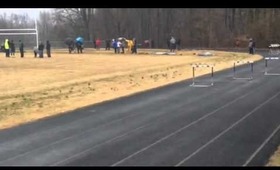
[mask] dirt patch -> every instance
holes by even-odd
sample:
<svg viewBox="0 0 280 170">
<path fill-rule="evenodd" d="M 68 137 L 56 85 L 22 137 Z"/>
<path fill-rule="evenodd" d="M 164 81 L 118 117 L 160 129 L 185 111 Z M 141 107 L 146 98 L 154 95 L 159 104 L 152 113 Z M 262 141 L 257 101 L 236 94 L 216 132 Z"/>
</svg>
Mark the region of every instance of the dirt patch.
<svg viewBox="0 0 280 170">
<path fill-rule="evenodd" d="M 208 57 L 201 57 L 194 55 L 195 51 L 181 51 L 175 55 L 167 56 L 153 55 L 151 51 L 139 51 L 143 55 L 119 54 L 115 54 L 111 51 L 88 51 L 83 54 L 69 54 L 61 51 L 52 54 L 52 58 L 34 58 L 32 53 L 26 54 L 26 58 L 21 58 L 17 56 L 14 58 L 0 58 L 0 75 L 1 79 L 0 88 L 0 128 L 6 128 L 45 117 L 59 114 L 85 106 L 93 104 L 161 86 L 171 83 L 191 78 L 192 72 L 191 64 L 198 63 L 215 64 L 215 71 L 232 67 L 233 61 L 240 60 L 251 60 L 255 61 L 261 59 L 261 56 L 255 55 L 249 55 L 244 53 L 214 52 L 216 56 Z M 195 72 L 197 76 L 209 73 L 206 69 Z"/>
</svg>

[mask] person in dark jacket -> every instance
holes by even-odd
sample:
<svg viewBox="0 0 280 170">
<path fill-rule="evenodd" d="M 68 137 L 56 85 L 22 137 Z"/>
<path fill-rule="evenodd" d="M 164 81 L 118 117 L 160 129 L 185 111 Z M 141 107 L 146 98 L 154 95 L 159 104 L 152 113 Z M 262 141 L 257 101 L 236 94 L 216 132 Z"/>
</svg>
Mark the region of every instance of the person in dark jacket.
<svg viewBox="0 0 280 170">
<path fill-rule="evenodd" d="M 43 58 L 43 55 L 44 45 L 41 41 L 38 47 L 38 51 L 40 59 L 41 58 Z"/>
<path fill-rule="evenodd" d="M 21 58 L 25 57 L 24 56 L 24 45 L 22 41 L 20 39 L 19 41 L 19 49 Z"/>
<path fill-rule="evenodd" d="M 106 42 L 106 46 L 105 50 L 110 50 L 110 44 L 111 40 L 109 39 L 107 39 Z"/>
<path fill-rule="evenodd" d="M 48 39 L 46 42 L 46 44 L 47 56 L 50 57 L 51 57 L 51 45 Z"/>
<path fill-rule="evenodd" d="M 177 50 L 181 50 L 181 39 L 179 37 L 176 42 L 176 46 Z"/>
<path fill-rule="evenodd" d="M 33 49 L 34 54 L 34 58 L 36 58 L 38 53 L 38 47 L 36 45 Z"/>
<path fill-rule="evenodd" d="M 255 49 L 256 45 L 255 46 L 255 41 L 253 41 L 252 37 L 249 41 L 249 45 L 248 46 L 249 50 L 249 54 L 253 54 L 252 55 L 255 53 Z"/>
<path fill-rule="evenodd" d="M 11 52 L 11 56 L 14 56 L 15 54 L 15 45 L 13 41 L 14 40 L 11 40 L 10 45 Z"/>
<path fill-rule="evenodd" d="M 137 42 L 136 38 L 133 38 L 133 45 L 132 50 L 132 54 L 137 54 Z"/>
<path fill-rule="evenodd" d="M 77 42 L 76 43 L 77 53 L 80 54 L 78 53 L 82 53 L 83 48 L 83 44 L 79 41 Z"/>
</svg>

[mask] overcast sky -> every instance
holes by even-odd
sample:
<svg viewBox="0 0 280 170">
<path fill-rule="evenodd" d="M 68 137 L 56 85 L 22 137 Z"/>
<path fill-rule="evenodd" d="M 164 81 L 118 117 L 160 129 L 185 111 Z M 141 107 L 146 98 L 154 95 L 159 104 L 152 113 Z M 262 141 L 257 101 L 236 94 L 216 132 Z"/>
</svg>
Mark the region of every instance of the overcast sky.
<svg viewBox="0 0 280 170">
<path fill-rule="evenodd" d="M 0 14 L 2 14 L 6 13 L 8 15 L 13 14 L 11 13 L 18 14 L 25 14 L 27 13 L 29 17 L 35 19 L 36 17 L 36 20 L 39 16 L 40 11 L 49 11 L 54 9 L 51 8 L 0 8 Z"/>
</svg>

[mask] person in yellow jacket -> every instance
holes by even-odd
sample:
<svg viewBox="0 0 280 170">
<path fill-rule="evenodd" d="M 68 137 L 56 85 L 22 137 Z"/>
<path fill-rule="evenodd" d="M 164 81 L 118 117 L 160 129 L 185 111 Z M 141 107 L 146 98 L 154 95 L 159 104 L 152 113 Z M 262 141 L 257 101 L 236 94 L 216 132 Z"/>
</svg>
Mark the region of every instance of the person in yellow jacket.
<svg viewBox="0 0 280 170">
<path fill-rule="evenodd" d="M 6 57 L 10 57 L 10 50 L 9 41 L 10 40 L 6 39 L 4 44 L 5 54 L 6 52 Z"/>
<path fill-rule="evenodd" d="M 126 39 L 128 50 L 127 48 L 128 53 L 131 53 L 132 52 L 133 42 L 132 40 L 128 40 Z"/>
</svg>

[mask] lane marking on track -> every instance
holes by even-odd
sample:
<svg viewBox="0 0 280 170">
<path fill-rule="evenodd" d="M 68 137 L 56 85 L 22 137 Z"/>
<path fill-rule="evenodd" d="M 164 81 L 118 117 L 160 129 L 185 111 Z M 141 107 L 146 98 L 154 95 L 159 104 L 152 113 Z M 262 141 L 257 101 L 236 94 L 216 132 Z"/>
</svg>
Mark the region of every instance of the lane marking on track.
<svg viewBox="0 0 280 170">
<path fill-rule="evenodd" d="M 88 152 L 92 151 L 92 149 L 94 149 L 105 144 L 107 144 L 116 140 L 125 136 L 129 135 L 129 134 L 144 128 L 149 125 L 151 124 L 148 124 L 144 125 L 140 127 L 136 128 L 121 135 L 115 137 L 104 142 L 93 146 L 94 147 L 88 148 L 88 149 L 73 155 L 73 156 L 67 158 L 57 162 L 50 166 L 55 166 L 63 163 L 72 159 L 76 157 L 78 157 L 82 155 L 87 153 Z"/>
<path fill-rule="evenodd" d="M 196 120 L 185 126 L 179 129 L 172 133 L 161 138 L 155 142 L 145 147 L 130 155 L 115 163 L 110 166 L 115 166 L 122 163 L 131 158 L 148 149 L 156 145 L 157 144 L 162 142 L 166 140 L 172 136 L 173 136 L 178 133 L 184 130 L 197 123 L 206 118 L 223 109 L 229 106 L 239 100 L 249 95 L 249 94 L 253 92 L 251 91 L 239 97 L 224 105 L 218 108 L 211 112 L 210 112 Z"/>
<path fill-rule="evenodd" d="M 30 153 L 41 149 L 46 148 L 48 147 L 56 144 L 70 139 L 76 137 L 77 137 L 93 130 L 105 126 L 121 121 L 130 117 L 132 117 L 140 113 L 134 113 L 136 114 L 132 114 L 118 119 L 116 119 L 112 121 L 101 125 L 96 127 L 91 128 L 83 132 L 73 135 L 63 138 L 54 142 L 50 143 L 46 145 L 44 145 L 35 149 L 22 153 L 4 160 L 1 160 L 0 163 L 12 160 L 29 154 Z"/>
<path fill-rule="evenodd" d="M 205 148 L 210 144 L 212 143 L 227 132 L 233 128 L 241 122 L 251 115 L 256 111 L 275 98 L 280 94 L 280 92 L 277 93 L 268 99 L 258 106 L 256 107 L 250 112 L 244 116 L 236 122 L 226 129 L 220 133 L 215 137 L 199 148 L 194 152 L 185 158 L 177 164 L 174 166 L 179 166 L 181 165 L 188 160 Z"/>
<path fill-rule="evenodd" d="M 101 125 L 93 128 L 91 128 L 81 133 L 69 136 L 56 141 L 43 146 L 37 148 L 26 152 L 20 153 L 22 154 L 17 154 L 17 155 L 0 161 L 0 164 L 4 162 L 8 161 L 21 157 L 25 156 L 33 152 L 38 150 L 43 149 L 56 144 L 70 139 L 84 134 L 85 133 L 89 132 L 95 129 L 100 128 L 104 126 L 109 125 L 116 122 L 132 117 L 133 117 L 139 114 L 139 112 L 137 113 L 126 116 L 122 118 L 116 119 L 112 121 Z M 151 125 L 154 123 L 149 123 L 145 125 L 149 126 L 147 125 Z M 243 96 L 249 95 L 250 92 L 244 95 Z M 106 141 L 105 142 L 106 144 Z"/>
<path fill-rule="evenodd" d="M 258 148 L 249 158 L 243 165 L 243 166 L 247 166 L 252 160 L 259 152 L 269 141 L 279 130 L 280 128 L 280 123 L 278 126 L 269 136 Z"/>
</svg>

